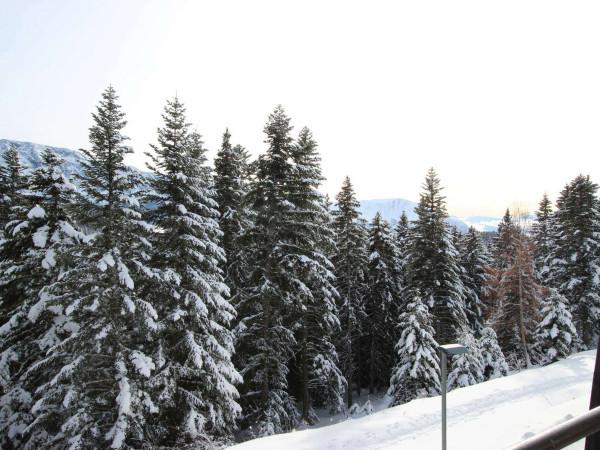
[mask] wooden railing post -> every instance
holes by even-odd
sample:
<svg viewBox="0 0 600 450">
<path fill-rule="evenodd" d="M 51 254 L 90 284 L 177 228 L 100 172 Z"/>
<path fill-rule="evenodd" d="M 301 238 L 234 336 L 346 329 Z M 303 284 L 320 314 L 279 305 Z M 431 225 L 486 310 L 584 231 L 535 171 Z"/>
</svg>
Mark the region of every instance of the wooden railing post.
<svg viewBox="0 0 600 450">
<path fill-rule="evenodd" d="M 599 338 L 597 347 L 595 367 L 593 379 L 592 383 L 592 387 L 590 403 L 590 409 L 596 408 L 600 406 L 600 338 Z M 585 446 L 585 450 L 600 450 L 600 432 L 597 432 L 587 437 Z"/>
</svg>

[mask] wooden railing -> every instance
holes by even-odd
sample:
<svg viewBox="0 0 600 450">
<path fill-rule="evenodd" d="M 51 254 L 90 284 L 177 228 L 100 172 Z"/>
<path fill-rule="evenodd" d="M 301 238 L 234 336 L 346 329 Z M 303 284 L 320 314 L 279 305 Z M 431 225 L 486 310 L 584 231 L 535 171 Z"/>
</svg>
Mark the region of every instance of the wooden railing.
<svg viewBox="0 0 600 450">
<path fill-rule="evenodd" d="M 534 436 L 511 448 L 510 450 L 555 450 L 562 449 L 567 446 L 595 433 L 600 432 L 600 406 L 591 410 L 580 416 L 569 420 L 546 431 Z M 593 447 L 591 450 L 600 450 Z"/>
</svg>

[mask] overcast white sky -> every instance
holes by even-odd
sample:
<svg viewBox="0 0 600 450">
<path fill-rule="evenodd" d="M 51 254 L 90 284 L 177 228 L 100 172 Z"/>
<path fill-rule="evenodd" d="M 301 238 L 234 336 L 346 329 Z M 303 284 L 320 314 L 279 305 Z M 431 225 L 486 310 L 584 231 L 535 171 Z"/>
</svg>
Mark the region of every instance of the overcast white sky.
<svg viewBox="0 0 600 450">
<path fill-rule="evenodd" d="M 129 162 L 143 168 L 143 153 L 153 141 L 165 100 L 177 93 L 187 106 L 189 119 L 203 135 L 213 157 L 224 129 L 229 126 L 234 138 L 255 155 L 264 150 L 262 128 L 269 113 L 278 102 L 284 105 L 298 130 L 306 124 L 319 142 L 326 178 L 323 190 L 334 196 L 346 174 L 352 178 L 360 199 L 401 197 L 416 201 L 426 169 L 434 165 L 441 177 L 452 215 L 497 214 L 517 202 L 533 210 L 545 190 L 554 198 L 563 185 L 579 173 L 589 174 L 600 183 L 600 1 L 360 1 L 321 1 L 47 0 L 0 0 L 0 137 L 74 148 L 86 147 L 91 112 L 108 83 L 116 87 L 129 122 L 126 129 L 136 153 Z"/>
</svg>

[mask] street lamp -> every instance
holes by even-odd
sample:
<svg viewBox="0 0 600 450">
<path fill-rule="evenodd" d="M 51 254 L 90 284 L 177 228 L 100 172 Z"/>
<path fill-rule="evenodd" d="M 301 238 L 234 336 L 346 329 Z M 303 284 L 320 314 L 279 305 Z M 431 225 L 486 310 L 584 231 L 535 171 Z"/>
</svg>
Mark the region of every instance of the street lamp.
<svg viewBox="0 0 600 450">
<path fill-rule="evenodd" d="M 439 346 L 440 352 L 441 380 L 442 398 L 442 450 L 446 450 L 447 446 L 446 439 L 446 402 L 447 380 L 447 356 L 452 356 L 465 353 L 468 349 L 464 346 L 459 344 L 448 344 Z"/>
</svg>

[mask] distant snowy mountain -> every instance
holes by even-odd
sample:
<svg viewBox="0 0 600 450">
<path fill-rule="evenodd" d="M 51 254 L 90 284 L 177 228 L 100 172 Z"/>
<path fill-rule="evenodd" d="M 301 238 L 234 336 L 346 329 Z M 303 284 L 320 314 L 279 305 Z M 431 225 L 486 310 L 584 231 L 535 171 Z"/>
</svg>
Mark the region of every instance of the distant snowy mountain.
<svg viewBox="0 0 600 450">
<path fill-rule="evenodd" d="M 360 210 L 364 218 L 368 221 L 372 220 L 376 213 L 379 211 L 383 218 L 393 224 L 397 222 L 404 210 L 409 220 L 416 220 L 416 214 L 413 209 L 417 206 L 417 203 L 405 199 L 397 198 L 395 199 L 382 199 L 364 200 L 360 202 Z M 479 231 L 487 232 L 496 231 L 500 218 L 487 216 L 476 216 L 462 217 L 450 216 L 447 221 L 451 225 L 463 232 L 472 226 Z"/>
<path fill-rule="evenodd" d="M 66 148 L 50 146 L 28 142 L 17 141 L 4 139 L 0 139 L 0 155 L 1 155 L 11 146 L 15 146 L 19 154 L 22 163 L 30 170 L 36 170 L 41 164 L 41 155 L 46 148 L 49 148 L 61 157 L 65 161 L 62 167 L 64 173 L 69 177 L 76 174 L 80 174 L 82 170 L 81 162 L 85 159 L 85 155 L 79 151 Z M 132 167 L 133 170 L 145 175 L 148 173 Z M 4 164 L 4 160 L 0 157 L 0 165 Z"/>
<path fill-rule="evenodd" d="M 65 162 L 62 168 L 64 173 L 69 176 L 76 174 L 81 172 L 81 162 L 85 157 L 81 152 L 65 148 L 47 146 L 29 142 L 24 142 L 0 139 L 0 155 L 4 153 L 11 145 L 16 147 L 22 163 L 30 170 L 34 170 L 41 165 L 41 155 L 46 148 L 49 148 L 61 157 Z M 3 158 L 0 158 L 0 165 L 4 164 Z"/>
<path fill-rule="evenodd" d="M 65 174 L 69 176 L 81 173 L 81 162 L 85 157 L 80 151 L 65 148 L 49 146 L 28 142 L 0 139 L 0 155 L 12 145 L 16 147 L 24 165 L 32 171 L 41 165 L 41 153 L 48 147 L 62 157 L 65 161 L 63 168 Z M 416 220 L 415 208 L 418 204 L 407 199 L 396 198 L 394 199 L 382 199 L 364 200 L 360 202 L 360 209 L 363 216 L 367 221 L 371 220 L 379 210 L 383 218 L 395 225 L 404 210 L 409 220 Z M 500 218 L 484 216 L 456 217 L 452 216 L 447 219 L 449 224 L 453 225 L 463 232 L 471 226 L 480 231 L 496 231 Z M 146 176 L 147 172 L 139 171 Z M 0 165 L 4 163 L 0 158 Z"/>
</svg>

